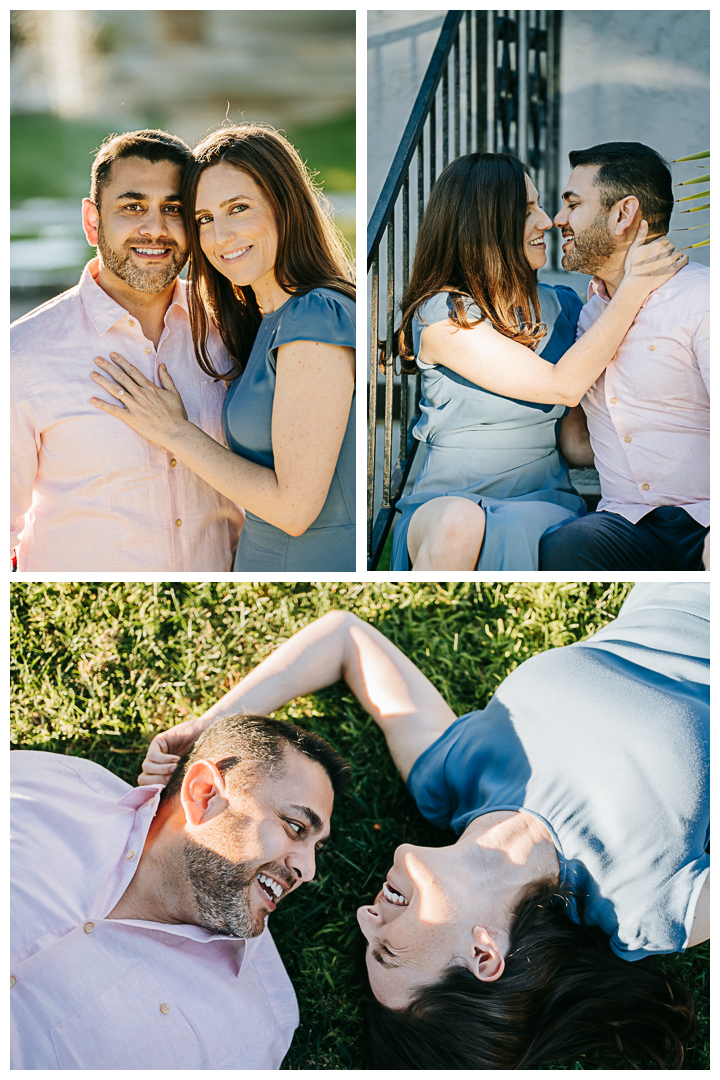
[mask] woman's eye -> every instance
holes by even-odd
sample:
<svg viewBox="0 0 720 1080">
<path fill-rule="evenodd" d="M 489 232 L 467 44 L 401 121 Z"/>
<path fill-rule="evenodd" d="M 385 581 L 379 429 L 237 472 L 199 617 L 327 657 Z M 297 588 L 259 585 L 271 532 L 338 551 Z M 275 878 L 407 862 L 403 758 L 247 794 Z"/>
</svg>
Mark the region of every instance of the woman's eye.
<svg viewBox="0 0 720 1080">
<path fill-rule="evenodd" d="M 202 215 L 195 220 L 198 226 L 204 225 L 210 222 L 212 219 L 210 215 Z"/>
<path fill-rule="evenodd" d="M 231 213 L 235 213 L 237 211 L 243 211 L 248 209 L 248 206 L 245 204 L 238 204 L 232 207 Z"/>
</svg>

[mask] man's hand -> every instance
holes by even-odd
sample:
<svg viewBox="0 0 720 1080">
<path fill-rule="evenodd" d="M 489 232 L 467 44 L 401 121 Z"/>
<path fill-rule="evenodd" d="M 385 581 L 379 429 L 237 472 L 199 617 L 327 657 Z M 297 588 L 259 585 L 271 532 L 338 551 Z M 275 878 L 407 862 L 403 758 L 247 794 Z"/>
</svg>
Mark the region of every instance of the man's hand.
<svg viewBox="0 0 720 1080">
<path fill-rule="evenodd" d="M 705 571 L 710 571 L 710 531 L 706 535 L 704 543 L 702 560 Z"/>
</svg>

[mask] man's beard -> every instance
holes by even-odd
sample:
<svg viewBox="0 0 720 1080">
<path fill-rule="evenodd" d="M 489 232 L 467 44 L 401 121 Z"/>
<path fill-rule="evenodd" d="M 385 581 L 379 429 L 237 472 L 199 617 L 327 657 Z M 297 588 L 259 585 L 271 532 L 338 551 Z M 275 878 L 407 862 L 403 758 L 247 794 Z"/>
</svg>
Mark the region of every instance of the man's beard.
<svg viewBox="0 0 720 1080">
<path fill-rule="evenodd" d="M 187 250 L 181 250 L 173 240 L 163 240 L 162 247 L 170 248 L 170 262 L 155 267 L 141 268 L 134 263 L 131 248 L 146 246 L 141 242 L 127 243 L 120 249 L 112 248 L 108 243 L 102 227 L 102 220 L 98 221 L 98 229 L 97 246 L 103 265 L 133 289 L 146 294 L 154 294 L 162 291 L 173 283 L 185 265 L 188 255 Z"/>
<path fill-rule="evenodd" d="M 588 274 L 596 274 L 602 269 L 603 265 L 615 252 L 615 243 L 608 226 L 608 215 L 600 212 L 589 226 L 580 233 L 573 233 L 573 248 L 562 257 L 562 266 L 567 271 L 576 271 Z"/>
<path fill-rule="evenodd" d="M 254 938 L 263 932 L 265 925 L 265 916 L 261 913 L 253 913 L 250 903 L 250 891 L 257 872 L 256 864 L 247 862 L 233 862 L 209 848 L 196 843 L 188 837 L 185 848 L 185 868 L 197 907 L 197 918 L 198 924 L 211 931 L 234 935 L 243 938 Z"/>
<path fill-rule="evenodd" d="M 186 836 L 184 850 L 185 871 L 197 906 L 197 924 L 209 930 L 245 938 L 260 936 L 265 927 L 266 913 L 251 908 L 251 889 L 258 873 L 265 872 L 288 889 L 295 883 L 287 868 L 281 864 L 244 861 L 242 848 L 237 839 L 242 835 L 243 815 L 227 810 L 212 823 L 214 827 L 205 833 L 209 842 L 215 841 L 218 848 L 232 851 L 236 858 L 229 858 L 212 849 L 194 841 L 190 836 Z"/>
</svg>

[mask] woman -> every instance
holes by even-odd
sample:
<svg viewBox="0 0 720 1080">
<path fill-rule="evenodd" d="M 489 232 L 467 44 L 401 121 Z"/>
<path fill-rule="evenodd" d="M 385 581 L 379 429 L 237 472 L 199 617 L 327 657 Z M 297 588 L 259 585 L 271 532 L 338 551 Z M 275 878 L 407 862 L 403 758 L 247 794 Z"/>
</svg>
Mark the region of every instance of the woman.
<svg viewBox="0 0 720 1080">
<path fill-rule="evenodd" d="M 287 702 L 342 678 L 384 733 L 392 756 L 425 818 L 460 835 L 456 844 L 436 849 L 403 844 L 374 903 L 359 909 L 358 920 L 367 942 L 367 972 L 377 1004 L 371 1045 L 377 1068 L 530 1068 L 599 1047 L 653 1060 L 662 1068 L 682 1058 L 682 1044 L 695 1030 L 690 993 L 641 958 L 685 949 L 709 937 L 708 776 L 709 589 L 705 585 L 664 583 L 637 585 L 615 620 L 583 642 L 537 654 L 514 669 L 484 709 L 458 718 L 419 670 L 379 632 L 351 614 L 333 611 L 291 637 L 198 720 L 185 722 L 152 740 L 139 783 L 162 783 L 202 730 L 216 719 L 243 710 L 268 714 Z"/>
<path fill-rule="evenodd" d="M 398 570 L 521 570 L 538 568 L 538 543 L 543 533 L 585 512 L 584 504 L 572 487 L 566 462 L 558 450 L 559 422 L 605 369 L 647 296 L 686 262 L 664 238 L 642 247 L 648 228 L 643 224 L 626 260 L 626 276 L 611 304 L 579 344 L 573 344 L 581 303 L 573 289 L 536 284 L 536 273 L 546 263 L 544 234 L 553 224 L 539 205 L 537 191 L 520 160 L 505 154 L 472 154 L 457 159 L 443 171 L 431 193 L 419 233 L 412 276 L 403 300 L 399 352 L 406 354 L 405 370 L 422 374 L 421 414 L 412 434 L 429 447 L 412 492 L 397 503 L 401 514 L 393 533 L 392 568 Z M 559 443 L 573 438 L 569 425 Z"/>
<path fill-rule="evenodd" d="M 216 131 L 197 146 L 183 181 L 183 203 L 190 248 L 189 307 L 197 360 L 208 375 L 232 382 L 222 411 L 227 450 L 187 420 L 183 404 L 164 365 L 160 367 L 161 388 L 153 385 L 121 357 L 100 365 L 115 382 L 93 372 L 97 384 L 122 401 L 123 408 L 94 398 L 95 406 L 120 418 L 144 436 L 168 450 L 219 491 L 245 508 L 246 516 L 235 559 L 234 571 L 351 571 L 355 569 L 355 449 L 354 444 L 355 292 L 342 240 L 324 210 L 320 196 L 294 147 L 276 131 L 261 124 L 245 124 Z M 209 318 L 216 324 L 234 363 L 230 371 L 217 372 L 206 347 Z"/>
</svg>

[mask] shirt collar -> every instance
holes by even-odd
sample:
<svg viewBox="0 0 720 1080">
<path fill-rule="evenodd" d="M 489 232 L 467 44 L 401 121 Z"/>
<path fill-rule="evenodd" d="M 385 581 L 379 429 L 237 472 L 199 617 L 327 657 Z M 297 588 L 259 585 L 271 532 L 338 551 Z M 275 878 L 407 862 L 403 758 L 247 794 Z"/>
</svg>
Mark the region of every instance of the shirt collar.
<svg viewBox="0 0 720 1080">
<path fill-rule="evenodd" d="M 88 262 L 82 273 L 78 287 L 78 291 L 85 310 L 97 333 L 102 336 L 122 318 L 127 317 L 128 311 L 109 296 L 98 283 L 99 261 L 97 257 Z M 177 306 L 187 314 L 188 310 L 186 291 L 186 283 L 178 278 L 175 283 L 175 287 L 168 313 L 173 306 Z"/>
</svg>

